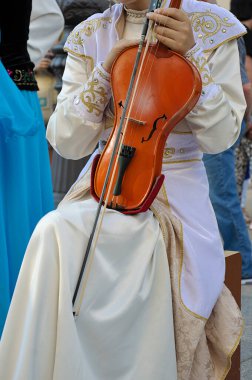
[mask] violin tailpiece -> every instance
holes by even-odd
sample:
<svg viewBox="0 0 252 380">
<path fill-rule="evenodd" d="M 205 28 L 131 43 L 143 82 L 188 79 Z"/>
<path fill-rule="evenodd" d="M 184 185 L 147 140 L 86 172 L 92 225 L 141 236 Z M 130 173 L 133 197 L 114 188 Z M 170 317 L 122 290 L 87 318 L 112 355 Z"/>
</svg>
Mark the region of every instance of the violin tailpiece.
<svg viewBox="0 0 252 380">
<path fill-rule="evenodd" d="M 132 215 L 144 212 L 148 210 L 156 197 L 163 183 L 165 177 L 162 173 L 157 179 L 150 192 L 143 203 L 138 209 L 126 210 L 120 209 L 120 207 L 117 208 L 117 211 L 127 215 Z M 94 181 L 96 169 L 101 155 L 97 155 L 94 159 L 92 164 L 91 175 L 91 185 L 90 192 L 93 198 L 99 203 L 100 199 L 97 195 L 94 188 Z"/>
</svg>

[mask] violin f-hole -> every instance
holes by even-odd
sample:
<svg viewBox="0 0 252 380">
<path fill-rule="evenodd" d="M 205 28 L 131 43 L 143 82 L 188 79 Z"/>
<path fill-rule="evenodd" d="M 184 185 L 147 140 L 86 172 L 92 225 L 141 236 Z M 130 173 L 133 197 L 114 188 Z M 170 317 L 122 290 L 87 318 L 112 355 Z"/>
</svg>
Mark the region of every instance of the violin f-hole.
<svg viewBox="0 0 252 380">
<path fill-rule="evenodd" d="M 165 114 L 161 116 L 156 119 L 153 124 L 152 130 L 151 130 L 149 135 L 147 139 L 146 140 L 143 136 L 141 141 L 142 143 L 145 142 L 149 141 L 152 137 L 154 133 L 157 129 L 157 124 L 159 120 L 163 119 L 167 120 L 167 116 Z"/>
</svg>

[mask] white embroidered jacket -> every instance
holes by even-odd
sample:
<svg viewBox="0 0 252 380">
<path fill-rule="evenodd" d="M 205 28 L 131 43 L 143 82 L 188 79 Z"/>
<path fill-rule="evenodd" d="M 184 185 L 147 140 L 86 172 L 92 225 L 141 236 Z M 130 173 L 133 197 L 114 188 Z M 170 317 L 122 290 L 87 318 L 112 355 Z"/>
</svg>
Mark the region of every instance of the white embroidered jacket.
<svg viewBox="0 0 252 380">
<path fill-rule="evenodd" d="M 110 76 L 103 69 L 101 64 L 117 40 L 123 36 L 124 14 L 122 5 L 118 4 L 101 14 L 97 14 L 77 26 L 69 36 L 65 46 L 68 56 L 64 73 L 62 90 L 59 95 L 56 109 L 49 122 L 47 130 L 47 136 L 53 148 L 66 158 L 78 159 L 92 153 L 100 138 L 106 139 L 113 124 L 113 114 L 111 110 L 111 97 Z M 192 133 L 199 147 L 202 152 L 213 153 L 221 152 L 231 146 L 238 137 L 242 120 L 246 106 L 241 83 L 239 56 L 236 39 L 245 33 L 245 28 L 230 12 L 218 6 L 194 0 L 183 0 L 182 7 L 191 20 L 196 44 L 186 55 L 189 60 L 195 64 L 201 74 L 203 89 L 200 99 L 195 107 L 175 129 L 177 133 Z M 164 0 L 163 7 L 169 7 L 169 0 Z"/>
</svg>

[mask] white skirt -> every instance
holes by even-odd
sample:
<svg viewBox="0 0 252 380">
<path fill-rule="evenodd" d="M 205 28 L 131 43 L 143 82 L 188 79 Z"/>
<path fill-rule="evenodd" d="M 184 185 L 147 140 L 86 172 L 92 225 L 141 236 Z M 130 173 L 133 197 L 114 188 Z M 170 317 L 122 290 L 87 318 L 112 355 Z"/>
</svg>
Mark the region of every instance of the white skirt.
<svg viewBox="0 0 252 380">
<path fill-rule="evenodd" d="M 72 311 L 72 298 L 97 206 L 96 202 L 90 198 L 84 200 L 64 203 L 55 211 L 47 215 L 38 225 L 30 242 L 20 274 L 2 338 L 0 354 L 0 378 L 7 380 L 130 380 L 137 379 L 154 380 L 177 380 L 170 277 L 165 246 L 159 225 L 151 211 L 135 216 L 126 216 L 114 211 L 108 211 L 105 216 L 101 234 L 91 267 L 79 315 L 75 320 Z"/>
</svg>

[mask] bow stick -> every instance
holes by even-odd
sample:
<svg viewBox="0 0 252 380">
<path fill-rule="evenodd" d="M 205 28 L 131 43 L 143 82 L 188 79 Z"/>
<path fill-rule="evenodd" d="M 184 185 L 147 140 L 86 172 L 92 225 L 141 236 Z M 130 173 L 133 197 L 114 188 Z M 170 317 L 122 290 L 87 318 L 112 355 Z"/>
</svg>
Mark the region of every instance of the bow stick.
<svg viewBox="0 0 252 380">
<path fill-rule="evenodd" d="M 137 88 L 137 84 L 134 89 L 135 81 L 138 82 L 150 42 L 151 30 L 148 32 L 149 26 L 149 20 L 147 17 L 143 27 L 143 28 L 139 45 L 127 94 L 120 123 L 115 141 L 114 149 L 113 149 L 109 164 L 97 209 L 93 226 L 88 243 L 78 279 L 72 300 L 73 310 L 73 314 L 76 318 L 79 315 L 81 304 L 83 297 L 92 263 L 94 252 L 98 239 L 103 219 L 107 205 L 112 185 L 121 148 L 123 144 L 122 132 L 124 126 L 124 128 L 124 134 L 130 118 L 126 118 L 126 113 L 130 114 L 133 104 Z M 148 12 L 152 12 L 156 9 L 161 7 L 162 0 L 151 0 Z M 148 35 L 147 42 L 142 61 L 138 74 L 137 81 L 136 78 L 142 52 L 147 33 Z M 172 0 L 170 5 L 179 8 L 181 0 Z M 84 271 L 88 261 L 88 266 L 89 266 L 84 280 L 83 277 Z M 112 172 L 112 168 L 115 159 L 114 171 Z M 101 209 L 104 202 L 103 212 L 101 214 Z M 106 190 L 107 194 L 106 200 L 104 201 Z M 112 176 L 109 183 L 109 179 L 111 172 Z M 124 125 L 125 119 L 126 119 L 126 125 Z M 108 191 L 107 190 L 108 184 L 109 184 Z"/>
</svg>

